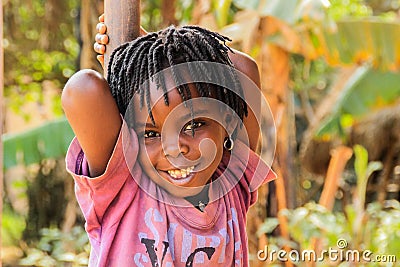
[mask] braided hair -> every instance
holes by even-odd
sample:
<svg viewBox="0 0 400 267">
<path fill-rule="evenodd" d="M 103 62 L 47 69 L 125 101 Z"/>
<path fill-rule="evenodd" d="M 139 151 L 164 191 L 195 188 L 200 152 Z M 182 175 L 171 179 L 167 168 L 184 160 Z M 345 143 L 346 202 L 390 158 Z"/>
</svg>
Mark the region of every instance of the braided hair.
<svg viewBox="0 0 400 267">
<path fill-rule="evenodd" d="M 219 85 L 203 82 L 192 82 L 201 97 L 212 97 L 224 103 L 234 110 L 241 120 L 248 114 L 247 105 L 244 100 L 242 87 L 228 55 L 228 51 L 232 51 L 225 43 L 231 39 L 197 26 L 186 26 L 179 28 L 171 26 L 163 30 L 145 35 L 134 40 L 123 44 L 115 49 L 111 55 L 108 67 L 108 75 L 107 79 L 113 96 L 122 115 L 126 113 L 134 94 L 140 94 L 140 108 L 143 108 L 145 103 L 149 116 L 155 125 L 154 119 L 151 109 L 149 79 L 155 78 L 156 86 L 163 89 L 165 105 L 169 105 L 165 76 L 156 74 L 167 68 L 175 66 L 181 63 L 196 62 L 196 64 L 188 64 L 187 71 L 191 77 L 204 77 L 201 81 L 208 80 L 229 82 L 230 91 Z M 183 102 L 187 100 L 192 117 L 192 124 L 194 118 L 190 90 L 187 83 L 182 82 L 182 74 L 171 68 L 173 78 Z M 206 62 L 215 62 L 230 66 L 219 71 L 207 68 Z"/>
</svg>

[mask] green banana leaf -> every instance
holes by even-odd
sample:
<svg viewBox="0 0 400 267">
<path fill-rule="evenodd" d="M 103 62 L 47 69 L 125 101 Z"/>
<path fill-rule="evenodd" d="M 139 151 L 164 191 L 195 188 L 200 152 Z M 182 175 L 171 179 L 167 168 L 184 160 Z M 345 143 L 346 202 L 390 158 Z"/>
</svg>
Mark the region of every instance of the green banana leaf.
<svg viewBox="0 0 400 267">
<path fill-rule="evenodd" d="M 221 27 L 227 24 L 228 20 L 229 12 L 232 1 L 233 0 L 214 0 L 213 2 L 216 18 L 217 24 L 220 28 Z"/>
<path fill-rule="evenodd" d="M 65 117 L 44 124 L 38 127 L 21 133 L 13 134 L 5 134 L 2 136 L 4 152 L 3 165 L 4 170 L 20 164 L 28 165 L 41 162 L 43 159 L 52 158 L 59 158 L 65 156 L 68 147 L 74 135 L 70 126 Z"/>
<path fill-rule="evenodd" d="M 334 135 L 344 136 L 344 132 L 343 128 L 372 111 L 381 107 L 394 104 L 400 97 L 400 72 L 387 72 L 378 70 L 365 66 L 358 69 L 347 82 L 342 91 L 330 115 L 322 123 L 316 133 L 316 137 L 324 137 L 329 138 Z"/>
</svg>

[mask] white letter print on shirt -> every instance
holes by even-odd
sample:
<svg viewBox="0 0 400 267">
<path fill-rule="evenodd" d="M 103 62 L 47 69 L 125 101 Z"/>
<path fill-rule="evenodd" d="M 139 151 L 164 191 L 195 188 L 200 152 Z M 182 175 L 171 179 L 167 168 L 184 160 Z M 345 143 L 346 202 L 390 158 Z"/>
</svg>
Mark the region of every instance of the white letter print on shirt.
<svg viewBox="0 0 400 267">
<path fill-rule="evenodd" d="M 160 242 L 160 234 L 157 230 L 165 227 L 165 221 L 158 209 L 151 208 L 146 211 L 145 215 L 144 222 L 148 230 L 147 233 L 141 232 L 138 235 L 140 241 L 146 249 L 146 253 L 135 253 L 134 260 L 136 266 L 148 266 L 149 261 L 152 267 L 173 267 L 173 261 L 178 260 L 183 263 L 188 267 L 197 266 L 209 266 L 209 262 L 213 256 L 217 257 L 212 261 L 220 263 L 224 263 L 226 259 L 225 256 L 227 244 L 231 241 L 229 235 L 235 236 L 235 231 L 239 231 L 239 224 L 236 210 L 232 208 L 231 211 L 232 215 L 232 219 L 228 221 L 228 228 L 223 228 L 218 231 L 219 235 L 204 236 L 195 234 L 175 223 L 171 223 L 168 230 L 165 234 L 165 241 Z M 241 241 L 235 241 L 234 248 L 234 259 L 235 265 L 240 265 L 242 260 Z M 179 232 L 182 236 L 182 247 L 175 247 L 174 240 L 177 232 L 177 228 L 181 228 Z M 179 259 L 176 258 L 176 248 L 181 251 Z M 219 255 L 214 255 L 217 249 Z M 171 257 L 166 257 L 167 254 Z"/>
</svg>

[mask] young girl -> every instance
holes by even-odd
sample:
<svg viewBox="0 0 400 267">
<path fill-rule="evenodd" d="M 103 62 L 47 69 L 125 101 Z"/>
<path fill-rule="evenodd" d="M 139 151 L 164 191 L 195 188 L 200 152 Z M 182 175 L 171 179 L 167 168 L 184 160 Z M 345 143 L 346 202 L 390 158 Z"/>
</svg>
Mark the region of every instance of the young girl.
<svg viewBox="0 0 400 267">
<path fill-rule="evenodd" d="M 274 178 L 273 172 L 249 147 L 254 148 L 257 142 L 259 130 L 254 112 L 246 103 L 241 85 L 248 85 L 241 76 L 235 72 L 234 66 L 258 82 L 258 69 L 254 62 L 240 52 L 233 54 L 225 44 L 228 39 L 216 33 L 194 26 L 180 28 L 170 27 L 156 33 L 150 33 L 116 49 L 110 59 L 107 82 L 99 73 L 86 69 L 73 75 L 65 86 L 62 96 L 62 105 L 76 136 L 72 142 L 66 158 L 68 171 L 73 175 L 76 185 L 76 195 L 86 221 L 86 227 L 92 247 L 89 266 L 248 266 L 248 249 L 246 231 L 246 213 L 257 197 L 256 190 L 261 184 Z"/>
</svg>

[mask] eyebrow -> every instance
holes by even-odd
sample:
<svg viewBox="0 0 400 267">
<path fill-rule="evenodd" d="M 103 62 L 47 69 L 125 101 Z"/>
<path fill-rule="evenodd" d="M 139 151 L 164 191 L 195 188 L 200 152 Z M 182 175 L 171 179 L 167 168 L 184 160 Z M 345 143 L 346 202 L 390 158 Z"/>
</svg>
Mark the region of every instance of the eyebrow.
<svg viewBox="0 0 400 267">
<path fill-rule="evenodd" d="M 146 128 L 151 128 L 156 127 L 158 126 L 151 124 L 153 123 L 135 123 L 135 127 Z"/>
<path fill-rule="evenodd" d="M 202 110 L 196 110 L 192 113 L 188 113 L 188 114 L 182 116 L 181 119 L 184 120 L 188 120 L 193 118 L 191 117 L 195 117 L 201 115 L 207 114 L 209 111 L 204 109 Z"/>
<path fill-rule="evenodd" d="M 203 115 L 209 113 L 209 111 L 204 109 L 200 110 L 197 110 L 192 113 L 188 113 L 179 118 L 181 120 L 188 120 L 193 118 L 191 117 L 197 117 L 195 116 Z M 151 123 L 147 122 L 145 123 L 135 123 L 135 127 L 146 128 L 153 128 L 158 126 Z"/>
</svg>

